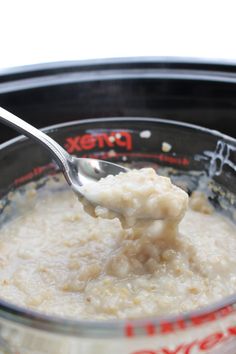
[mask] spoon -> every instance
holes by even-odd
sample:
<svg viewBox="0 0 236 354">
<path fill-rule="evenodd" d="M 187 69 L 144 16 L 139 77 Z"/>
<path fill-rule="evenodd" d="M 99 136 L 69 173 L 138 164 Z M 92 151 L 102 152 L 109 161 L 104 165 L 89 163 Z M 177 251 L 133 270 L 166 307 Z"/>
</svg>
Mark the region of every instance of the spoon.
<svg viewBox="0 0 236 354">
<path fill-rule="evenodd" d="M 109 162 L 101 160 L 88 158 L 77 158 L 69 154 L 56 142 L 49 136 L 10 112 L 0 107 L 0 121 L 39 143 L 45 148 L 47 148 L 61 169 L 68 183 L 72 188 L 75 193 L 81 195 L 80 187 L 90 181 L 97 181 L 109 175 L 116 175 L 122 172 L 127 172 L 127 169 L 119 165 Z"/>
</svg>

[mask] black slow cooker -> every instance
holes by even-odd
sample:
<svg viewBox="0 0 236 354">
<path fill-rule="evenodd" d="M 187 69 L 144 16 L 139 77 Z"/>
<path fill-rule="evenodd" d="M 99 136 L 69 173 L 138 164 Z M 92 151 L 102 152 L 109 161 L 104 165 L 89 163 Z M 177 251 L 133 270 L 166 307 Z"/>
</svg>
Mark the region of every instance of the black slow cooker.
<svg viewBox="0 0 236 354">
<path fill-rule="evenodd" d="M 4 70 L 0 71 L 0 105 L 23 118 L 36 126 L 41 127 L 63 122 L 88 118 L 121 117 L 156 117 L 182 121 L 193 123 L 217 130 L 232 136 L 236 137 L 236 63 L 170 58 L 131 58 L 123 59 L 66 62 L 35 65 Z M 1 125 L 0 143 L 15 136 L 15 132 L 8 128 Z"/>
</svg>

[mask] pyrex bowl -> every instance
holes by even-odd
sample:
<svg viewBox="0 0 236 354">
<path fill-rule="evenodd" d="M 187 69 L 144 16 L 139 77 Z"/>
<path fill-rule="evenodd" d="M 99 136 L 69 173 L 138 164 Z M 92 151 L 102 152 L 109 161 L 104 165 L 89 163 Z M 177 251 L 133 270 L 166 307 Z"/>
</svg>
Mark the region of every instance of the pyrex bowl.
<svg viewBox="0 0 236 354">
<path fill-rule="evenodd" d="M 91 321 L 63 319 L 34 312 L 0 300 L 0 344 L 2 353 L 95 354 L 103 353 L 146 354 L 171 354 L 216 353 L 233 354 L 236 334 L 236 315 L 235 310 L 236 294 L 210 306 L 189 313 L 177 316 L 169 315 L 135 320 Z M 151 165 L 161 172 L 166 171 L 178 182 L 181 178 L 189 192 L 198 187 L 202 188 L 204 181 L 211 181 L 211 185 L 206 192 L 214 205 L 234 221 L 235 214 L 236 176 L 236 140 L 220 133 L 195 126 L 158 119 L 130 118 L 123 119 L 111 118 L 110 119 L 88 120 L 63 124 L 46 128 L 48 133 L 71 153 L 78 156 L 95 157 L 132 165 L 136 167 Z M 4 210 L 10 202 L 9 193 L 31 181 L 36 181 L 45 176 L 58 173 L 58 169 L 46 151 L 31 141 L 22 137 L 18 137 L 0 146 L 0 227 L 4 220 Z M 163 147 L 164 142 L 170 144 L 171 149 L 167 153 Z"/>
</svg>

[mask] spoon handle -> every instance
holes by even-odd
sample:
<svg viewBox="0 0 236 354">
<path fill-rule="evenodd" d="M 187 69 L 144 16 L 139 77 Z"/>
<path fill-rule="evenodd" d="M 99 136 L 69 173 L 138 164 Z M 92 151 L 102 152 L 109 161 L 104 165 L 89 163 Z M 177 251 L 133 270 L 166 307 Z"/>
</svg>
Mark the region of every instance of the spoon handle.
<svg viewBox="0 0 236 354">
<path fill-rule="evenodd" d="M 13 128 L 21 133 L 26 136 L 33 139 L 49 150 L 53 157 L 59 165 L 62 170 L 66 176 L 68 176 L 70 169 L 69 165 L 72 159 L 72 157 L 56 142 L 46 134 L 39 130 L 34 127 L 20 118 L 4 109 L 4 108 L 0 107 L 0 121 L 5 124 Z"/>
</svg>

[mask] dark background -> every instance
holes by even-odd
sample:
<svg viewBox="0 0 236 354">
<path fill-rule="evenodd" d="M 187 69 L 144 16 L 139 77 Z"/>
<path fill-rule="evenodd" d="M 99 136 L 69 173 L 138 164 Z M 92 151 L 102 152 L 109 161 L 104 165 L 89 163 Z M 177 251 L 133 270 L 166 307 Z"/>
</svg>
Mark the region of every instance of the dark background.
<svg viewBox="0 0 236 354">
<path fill-rule="evenodd" d="M 77 62 L 71 62 L 44 64 L 0 71 L 0 105 L 23 118 L 37 127 L 43 127 L 61 122 L 91 118 L 116 117 L 156 117 L 183 121 L 215 129 L 232 136 L 236 138 L 236 66 L 232 63 L 216 63 L 178 59 L 170 59 L 166 61 L 156 58 L 149 58 L 143 59 L 129 59 Z M 13 130 L 0 124 L 0 143 L 18 135 Z"/>
</svg>

